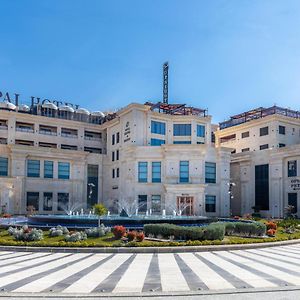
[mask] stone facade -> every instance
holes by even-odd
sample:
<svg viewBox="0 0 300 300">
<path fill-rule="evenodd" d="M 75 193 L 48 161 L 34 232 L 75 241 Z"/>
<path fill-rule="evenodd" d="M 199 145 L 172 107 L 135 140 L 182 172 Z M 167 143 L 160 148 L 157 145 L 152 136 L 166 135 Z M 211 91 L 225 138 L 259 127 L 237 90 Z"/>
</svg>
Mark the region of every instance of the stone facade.
<svg viewBox="0 0 300 300">
<path fill-rule="evenodd" d="M 210 116 L 195 114 L 179 115 L 153 111 L 150 106 L 133 103 L 118 111 L 115 118 L 96 124 L 74 120 L 70 114 L 68 119 L 38 115 L 14 110 L 0 109 L 0 160 L 3 159 L 0 171 L 5 169 L 5 159 L 7 159 L 7 174 L 2 174 L 0 182 L 0 200 L 2 209 L 10 213 L 24 214 L 29 205 L 33 203 L 39 213 L 61 213 L 72 208 L 87 209 L 95 202 L 102 202 L 113 212 L 119 209 L 118 203 L 134 203 L 139 206 L 139 212 L 162 214 L 165 209 L 167 214 L 172 214 L 174 210 L 183 214 L 198 215 L 228 216 L 230 212 L 228 190 L 230 167 L 230 149 L 222 147 L 215 147 L 211 140 L 212 125 Z M 49 167 L 50 161 L 52 178 L 47 178 L 45 169 Z M 163 126 L 163 132 L 158 132 L 156 126 Z M 141 165 L 143 165 L 143 178 L 141 179 Z M 68 172 L 68 177 L 64 178 L 64 172 Z"/>
</svg>

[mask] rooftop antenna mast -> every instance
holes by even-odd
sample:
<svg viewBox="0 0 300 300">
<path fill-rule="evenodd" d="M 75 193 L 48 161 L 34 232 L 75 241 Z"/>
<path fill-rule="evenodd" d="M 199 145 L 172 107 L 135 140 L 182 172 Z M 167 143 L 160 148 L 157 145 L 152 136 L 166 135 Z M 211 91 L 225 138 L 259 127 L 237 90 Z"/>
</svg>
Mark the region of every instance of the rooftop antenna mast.
<svg viewBox="0 0 300 300">
<path fill-rule="evenodd" d="M 169 104 L 168 103 L 168 71 L 169 67 L 168 62 L 165 62 L 163 65 L 163 103 Z"/>
</svg>

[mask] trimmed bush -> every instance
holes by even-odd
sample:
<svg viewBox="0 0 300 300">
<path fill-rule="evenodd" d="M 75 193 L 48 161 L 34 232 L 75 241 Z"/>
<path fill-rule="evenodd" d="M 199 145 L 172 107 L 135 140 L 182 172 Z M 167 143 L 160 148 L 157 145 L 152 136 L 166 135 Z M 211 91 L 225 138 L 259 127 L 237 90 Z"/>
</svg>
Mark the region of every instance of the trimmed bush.
<svg viewBox="0 0 300 300">
<path fill-rule="evenodd" d="M 225 231 L 226 235 L 230 235 L 251 236 L 262 236 L 266 234 L 266 225 L 262 223 L 258 222 L 225 222 Z"/>
<path fill-rule="evenodd" d="M 39 241 L 43 239 L 43 231 L 35 228 L 30 228 L 26 225 L 25 225 L 20 229 L 11 227 L 8 229 L 8 233 L 13 236 L 16 241 Z"/>
<path fill-rule="evenodd" d="M 126 235 L 126 228 L 123 226 L 114 226 L 113 230 L 112 231 L 116 239 L 120 239 Z"/>
<path fill-rule="evenodd" d="M 191 227 L 179 226 L 171 224 L 145 224 L 144 227 L 145 236 L 152 235 L 156 237 L 160 235 L 165 238 L 169 238 L 170 236 L 174 236 L 174 239 L 179 240 L 223 240 L 225 231 L 225 225 L 222 223 L 212 223 L 207 226 L 203 227 L 197 227 L 195 226 Z"/>
<path fill-rule="evenodd" d="M 110 232 L 110 228 L 109 227 L 105 227 L 104 224 L 101 224 L 100 227 L 86 229 L 85 232 L 87 235 L 87 237 L 102 237 L 106 235 L 106 234 Z"/>
<path fill-rule="evenodd" d="M 75 242 L 82 241 L 87 239 L 87 234 L 84 232 L 73 232 L 75 233 L 71 233 L 65 236 L 65 241 L 68 242 Z"/>
<path fill-rule="evenodd" d="M 267 228 L 267 230 L 272 229 L 276 230 L 277 228 L 277 224 L 273 222 L 269 221 L 271 222 L 267 222 L 266 224 Z"/>
<path fill-rule="evenodd" d="M 138 242 L 142 242 L 144 240 L 145 236 L 146 235 L 142 232 L 137 232 L 136 237 L 136 241 Z"/>
<path fill-rule="evenodd" d="M 54 227 L 49 230 L 49 236 L 53 237 L 60 236 L 67 234 L 69 234 L 69 229 L 68 231 L 67 227 L 64 227 L 60 225 L 56 226 L 58 227 Z"/>
<path fill-rule="evenodd" d="M 137 236 L 137 232 L 135 231 L 131 231 L 127 232 L 126 238 L 127 237 L 129 242 L 135 240 L 136 236 Z"/>
</svg>

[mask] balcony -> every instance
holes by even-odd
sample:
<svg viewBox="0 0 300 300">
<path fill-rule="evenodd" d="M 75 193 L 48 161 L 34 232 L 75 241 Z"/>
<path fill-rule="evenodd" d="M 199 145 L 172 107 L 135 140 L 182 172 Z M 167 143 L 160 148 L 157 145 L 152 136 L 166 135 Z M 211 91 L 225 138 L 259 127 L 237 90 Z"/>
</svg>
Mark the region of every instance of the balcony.
<svg viewBox="0 0 300 300">
<path fill-rule="evenodd" d="M 57 129 L 58 128 L 49 126 L 41 125 L 40 124 L 39 130 L 39 134 L 54 136 L 57 136 Z"/>
<path fill-rule="evenodd" d="M 85 131 L 84 135 L 84 139 L 86 140 L 95 141 L 101 141 L 102 135 L 101 133 L 86 131 Z"/>
<path fill-rule="evenodd" d="M 84 147 L 84 151 L 86 152 L 93 153 L 102 154 L 102 149 L 100 148 Z"/>
<path fill-rule="evenodd" d="M 34 133 L 34 124 L 26 123 L 16 122 L 16 131 L 22 132 L 33 133 Z"/>
<path fill-rule="evenodd" d="M 33 146 L 34 146 L 34 142 L 33 141 L 21 140 L 15 140 L 15 144 L 18 145 Z"/>
<path fill-rule="evenodd" d="M 0 120 L 0 130 L 7 130 L 8 129 L 7 122 L 6 120 Z"/>
<path fill-rule="evenodd" d="M 73 145 L 63 145 L 62 143 L 61 148 L 61 149 L 68 150 L 77 150 L 77 146 Z"/>
<path fill-rule="evenodd" d="M 5 138 L 0 138 L 0 144 L 7 144 L 7 139 Z"/>
<path fill-rule="evenodd" d="M 50 148 L 57 148 L 57 144 L 50 143 L 40 142 L 39 143 L 39 147 Z"/>
<path fill-rule="evenodd" d="M 78 138 L 78 134 L 77 130 L 73 129 L 63 128 L 61 130 L 61 135 L 62 137 L 73 138 L 77 139 Z"/>
</svg>

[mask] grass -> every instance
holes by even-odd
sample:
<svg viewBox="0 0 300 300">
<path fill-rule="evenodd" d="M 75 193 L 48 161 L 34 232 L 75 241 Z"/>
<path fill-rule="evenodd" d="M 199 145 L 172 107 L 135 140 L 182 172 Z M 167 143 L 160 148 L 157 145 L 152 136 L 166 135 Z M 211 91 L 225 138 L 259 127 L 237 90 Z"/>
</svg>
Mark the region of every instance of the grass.
<svg viewBox="0 0 300 300">
<path fill-rule="evenodd" d="M 32 242 L 15 241 L 13 237 L 8 234 L 6 230 L 0 228 L 0 245 L 11 246 L 27 246 L 50 247 L 119 247 L 123 246 L 128 247 L 156 247 L 179 246 L 190 246 L 213 245 L 243 244 L 258 243 L 263 243 L 281 241 L 287 240 L 300 239 L 300 231 L 290 234 L 284 233 L 283 228 L 279 227 L 276 233 L 275 237 L 265 238 L 249 238 L 233 236 L 227 236 L 221 241 L 217 240 L 211 241 L 194 241 L 178 242 L 174 241 L 162 242 L 157 242 L 145 240 L 142 242 L 133 242 L 125 243 L 120 240 L 115 239 L 112 233 L 110 233 L 103 237 L 97 238 L 88 238 L 87 240 L 78 242 L 65 242 L 64 236 L 52 237 L 49 236 L 49 231 L 44 231 L 44 239 L 40 241 Z"/>
</svg>

